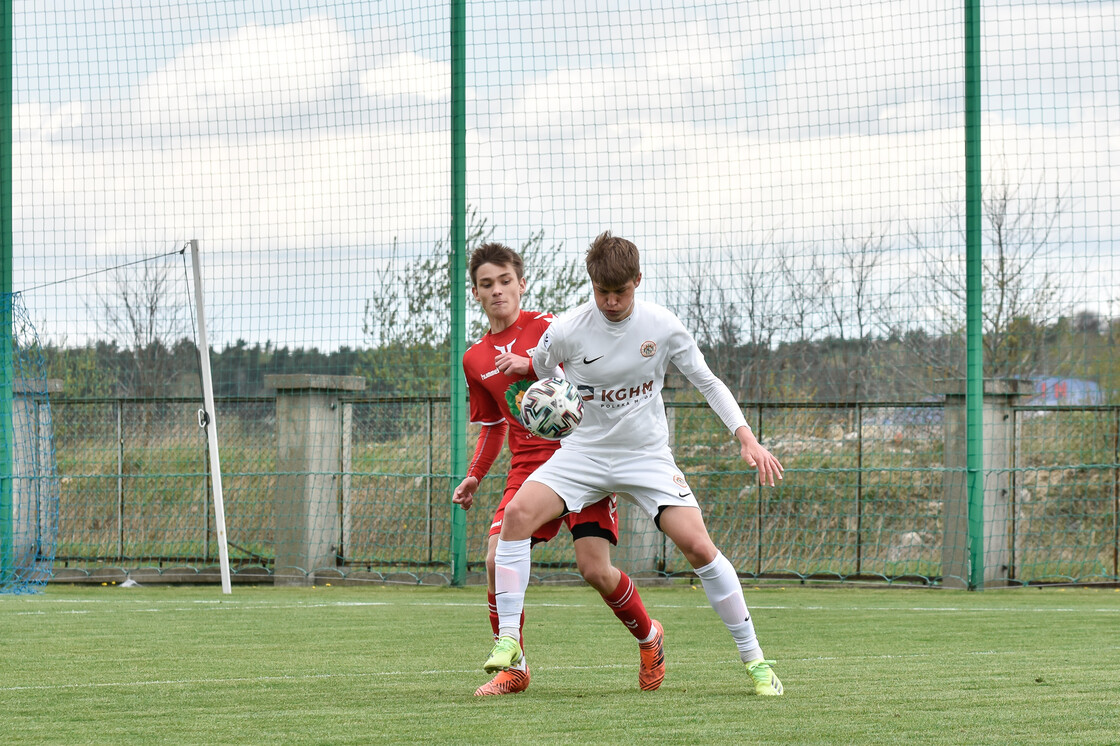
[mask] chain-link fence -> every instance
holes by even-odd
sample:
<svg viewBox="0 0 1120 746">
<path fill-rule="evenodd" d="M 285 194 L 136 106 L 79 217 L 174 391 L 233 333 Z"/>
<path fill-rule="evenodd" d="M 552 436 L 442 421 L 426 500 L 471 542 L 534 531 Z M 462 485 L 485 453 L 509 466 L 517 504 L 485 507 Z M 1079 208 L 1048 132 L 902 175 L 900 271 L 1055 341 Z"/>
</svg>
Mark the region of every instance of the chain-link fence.
<svg viewBox="0 0 1120 746">
<path fill-rule="evenodd" d="M 63 527 L 62 556 L 166 564 L 214 558 L 201 434 L 190 432 L 199 391 L 194 288 L 182 247 L 199 240 L 211 352 L 234 564 L 314 568 L 337 556 L 372 573 L 439 565 L 466 540 L 466 562 L 477 564 L 488 517 L 452 511 L 448 495 L 473 446 L 462 402 L 461 351 L 486 328 L 462 267 L 464 255 L 485 240 L 502 241 L 525 254 L 528 310 L 560 312 L 588 299 L 583 250 L 604 229 L 635 241 L 642 255 L 641 296 L 675 311 L 791 471 L 782 490 L 753 490 L 715 424 L 684 391 L 673 391 L 679 453 L 739 571 L 836 577 L 963 578 L 968 584 L 1116 576 L 1107 559 L 1116 513 L 1113 407 L 1120 403 L 1120 227 L 1116 122 L 1120 121 L 1120 10 L 1115 3 L 982 1 L 959 3 L 742 2 L 673 0 L 597 8 L 552 4 L 311 1 L 285 7 L 211 0 L 183 4 L 139 3 L 130 14 L 102 1 L 66 9 L 0 0 L 6 31 L 0 62 L 0 291 L 21 290 L 67 412 L 55 426 L 71 524 Z M 680 569 L 637 519 L 623 533 L 640 537 L 638 554 L 661 572 Z M 274 392 L 269 376 L 315 376 L 309 396 Z M 567 563 L 566 549 L 537 552 L 541 571 Z M 309 448 L 329 431 L 341 434 L 329 450 Z M 300 513 L 303 534 L 276 518 Z M 275 495 L 314 495 L 277 507 Z M 1042 423 L 1063 423 L 1049 444 Z M 174 421 L 182 433 L 144 430 Z"/>
<path fill-rule="evenodd" d="M 750 405 L 745 410 L 770 446 L 783 454 L 788 476 L 777 489 L 760 489 L 755 476 L 740 465 L 705 405 L 679 401 L 668 406 L 679 461 L 704 505 L 709 531 L 742 575 L 938 584 L 945 580 L 949 503 L 963 499 L 947 480 L 945 406 L 934 402 Z M 213 573 L 217 558 L 204 439 L 194 420 L 197 401 L 124 399 L 58 400 L 53 403 L 62 491 L 57 572 L 69 579 L 103 578 L 104 570 Z M 320 580 L 450 582 L 447 438 L 445 398 L 342 399 L 338 417 L 350 424 L 338 442 L 339 467 L 328 475 L 336 487 L 329 500 L 317 503 L 329 512 L 323 540 L 334 549 L 328 563 L 304 569 Z M 1119 406 L 1067 407 L 1021 404 L 1010 409 L 1013 460 L 1004 526 L 1007 563 L 1001 574 L 1010 584 L 1117 581 L 1119 472 L 1117 462 Z M 279 471 L 275 398 L 220 400 L 223 467 L 231 562 L 235 576 L 254 581 L 275 569 L 277 531 L 304 518 L 282 513 L 286 500 Z M 657 534 L 651 550 L 631 557 L 626 550 L 637 539 L 624 532 L 617 555 L 637 575 L 651 577 L 691 572 L 683 558 Z M 490 515 L 501 495 L 502 479 L 485 480 L 468 527 L 469 573 L 479 581 Z M 563 534 L 534 552 L 540 577 L 576 576 L 571 540 Z"/>
</svg>

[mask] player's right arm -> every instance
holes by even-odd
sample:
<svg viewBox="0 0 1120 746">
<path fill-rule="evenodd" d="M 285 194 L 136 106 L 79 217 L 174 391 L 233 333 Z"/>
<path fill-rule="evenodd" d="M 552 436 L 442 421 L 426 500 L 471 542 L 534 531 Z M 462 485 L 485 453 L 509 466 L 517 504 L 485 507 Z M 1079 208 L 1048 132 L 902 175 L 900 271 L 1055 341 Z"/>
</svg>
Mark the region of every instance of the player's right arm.
<svg viewBox="0 0 1120 746">
<path fill-rule="evenodd" d="M 481 481 L 488 472 L 499 454 L 508 431 L 508 425 L 500 408 L 482 382 L 481 376 L 489 367 L 488 355 L 478 355 L 480 349 L 477 344 L 469 348 L 463 359 L 463 369 L 466 380 L 469 400 L 469 417 L 471 422 L 482 426 L 476 443 L 476 447 L 466 476 L 453 491 L 453 503 L 461 506 L 468 511 L 473 504 L 474 496 Z"/>
<path fill-rule="evenodd" d="M 453 503 L 461 506 L 466 511 L 472 507 L 475 494 L 481 481 L 487 474 L 500 452 L 508 430 L 508 424 L 503 420 L 496 423 L 483 424 L 476 443 L 476 447 L 467 475 L 453 491 Z"/>
<path fill-rule="evenodd" d="M 531 377 L 548 377 L 539 375 L 539 371 L 557 371 L 567 359 L 564 357 L 565 347 L 563 331 L 559 320 L 555 320 L 543 333 L 530 358 L 532 369 Z"/>
</svg>

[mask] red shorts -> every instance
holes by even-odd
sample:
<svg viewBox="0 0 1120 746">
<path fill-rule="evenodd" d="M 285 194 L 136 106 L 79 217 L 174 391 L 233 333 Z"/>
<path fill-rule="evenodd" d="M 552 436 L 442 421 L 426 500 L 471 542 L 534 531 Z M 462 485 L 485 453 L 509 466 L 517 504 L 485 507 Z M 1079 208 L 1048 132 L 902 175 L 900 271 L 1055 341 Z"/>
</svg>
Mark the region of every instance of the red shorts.
<svg viewBox="0 0 1120 746">
<path fill-rule="evenodd" d="M 532 535 L 532 544 L 546 542 L 558 535 L 561 525 L 567 524 L 574 540 L 588 536 L 596 536 L 607 539 L 611 544 L 617 546 L 618 533 L 617 497 L 612 494 L 574 513 L 569 512 L 539 527 Z M 489 535 L 494 536 L 500 534 L 505 507 L 512 499 L 527 477 L 535 470 L 536 466 L 512 470 L 509 474 L 501 502 L 495 513 Z"/>
</svg>

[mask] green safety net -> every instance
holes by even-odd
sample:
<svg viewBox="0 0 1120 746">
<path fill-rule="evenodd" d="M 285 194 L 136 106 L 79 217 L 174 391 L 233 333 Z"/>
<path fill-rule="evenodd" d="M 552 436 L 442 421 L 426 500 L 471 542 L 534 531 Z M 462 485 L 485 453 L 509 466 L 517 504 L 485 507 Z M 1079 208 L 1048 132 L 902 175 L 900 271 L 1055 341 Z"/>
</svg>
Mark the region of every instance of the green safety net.
<svg viewBox="0 0 1120 746">
<path fill-rule="evenodd" d="M 676 311 L 787 472 L 779 488 L 760 487 L 723 426 L 687 381 L 671 374 L 665 396 L 678 460 L 698 496 L 713 538 L 743 576 L 987 586 L 1120 580 L 1120 224 L 1117 220 L 1120 47 L 1117 3 L 979 3 L 979 57 L 967 58 L 965 13 L 959 4 L 656 2 L 632 4 L 305 2 L 292 7 L 210 0 L 120 7 L 98 1 L 68 8 L 13 4 L 12 279 L 43 339 L 61 489 L 56 577 L 117 579 L 142 571 L 180 578 L 211 577 L 218 558 L 208 446 L 196 420 L 201 397 L 196 302 L 205 299 L 231 563 L 236 577 L 313 582 L 480 582 L 491 516 L 501 494 L 508 452 L 495 464 L 461 530 L 449 500 L 478 430 L 451 417 L 458 351 L 486 329 L 469 291 L 463 308 L 449 302 L 468 283 L 453 261 L 485 240 L 502 241 L 525 254 L 528 309 L 560 312 L 589 299 L 582 252 L 603 229 L 635 241 L 643 260 L 642 297 Z M 979 79 L 979 220 L 983 433 L 968 441 L 967 331 L 966 76 Z M 623 504 L 616 562 L 636 576 L 687 574 L 690 566 L 643 515 Z M 577 577 L 570 536 L 534 550 L 538 577 Z M 452 186 L 464 182 L 463 240 L 452 229 Z M 984 453 L 979 490 L 969 490 L 968 453 Z M 465 531 L 466 575 L 452 566 L 454 534 Z M 202 288 L 194 286 L 186 244 L 201 247 Z M 456 105 L 465 112 L 465 140 L 453 148 Z M 463 48 L 452 50 L 454 10 L 464 19 Z M 463 60 L 462 86 L 452 86 L 455 53 Z M 467 339 L 451 338 L 458 317 Z"/>
</svg>

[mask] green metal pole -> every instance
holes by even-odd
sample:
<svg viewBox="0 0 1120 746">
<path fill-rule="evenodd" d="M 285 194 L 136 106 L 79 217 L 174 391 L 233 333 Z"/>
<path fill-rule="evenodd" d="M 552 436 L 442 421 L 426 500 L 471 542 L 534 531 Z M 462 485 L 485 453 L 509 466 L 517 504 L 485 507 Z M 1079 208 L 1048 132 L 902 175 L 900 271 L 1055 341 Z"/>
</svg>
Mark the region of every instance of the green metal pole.
<svg viewBox="0 0 1120 746">
<path fill-rule="evenodd" d="M 449 263 L 451 298 L 451 327 L 449 372 L 450 380 L 451 466 L 452 488 L 465 477 L 467 466 L 466 427 L 467 414 L 465 377 L 462 370 L 462 360 L 466 347 L 466 159 L 465 155 L 466 133 L 465 100 L 465 0 L 452 0 L 450 9 L 451 31 L 451 255 Z M 461 507 L 452 505 L 451 542 L 451 581 L 453 586 L 463 586 L 466 574 L 466 513 Z"/>
<path fill-rule="evenodd" d="M 13 210 L 12 192 L 13 104 L 13 0 L 0 0 L 0 294 L 0 361 L 0 463 L 0 587 L 8 585 L 14 578 L 13 481 L 13 387 L 12 350 Z"/>
<path fill-rule="evenodd" d="M 966 216 L 966 313 L 967 347 L 966 424 L 968 511 L 970 571 L 969 588 L 982 591 L 984 582 L 984 501 L 982 297 L 982 183 L 981 154 L 981 93 L 980 0 L 965 0 L 965 124 Z"/>
</svg>

